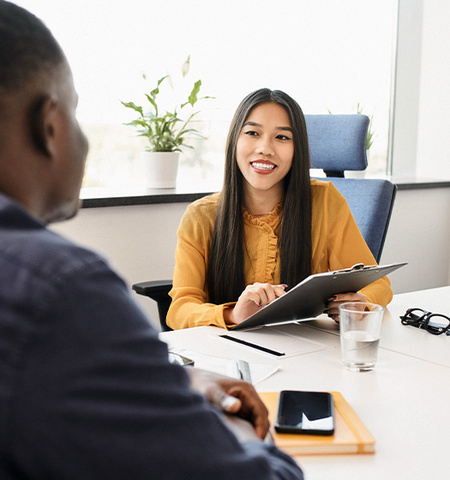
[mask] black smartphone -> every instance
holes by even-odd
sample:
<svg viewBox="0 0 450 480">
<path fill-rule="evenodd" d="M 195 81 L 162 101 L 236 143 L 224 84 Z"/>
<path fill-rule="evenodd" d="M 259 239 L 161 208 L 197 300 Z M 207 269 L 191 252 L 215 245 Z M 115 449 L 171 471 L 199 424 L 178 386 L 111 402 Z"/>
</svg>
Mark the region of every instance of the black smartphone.
<svg viewBox="0 0 450 480">
<path fill-rule="evenodd" d="M 295 391 L 286 391 L 280 391 L 277 415 L 275 423 L 275 431 L 282 433 L 292 433 L 322 435 L 332 435 L 334 432 L 334 407 L 332 394 L 325 392 Z"/>
</svg>

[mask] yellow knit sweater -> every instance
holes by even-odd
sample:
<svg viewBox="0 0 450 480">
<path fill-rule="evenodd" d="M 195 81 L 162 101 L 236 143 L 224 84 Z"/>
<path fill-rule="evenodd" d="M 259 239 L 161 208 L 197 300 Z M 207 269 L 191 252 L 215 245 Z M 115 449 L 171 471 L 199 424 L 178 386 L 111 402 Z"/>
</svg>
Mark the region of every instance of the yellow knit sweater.
<svg viewBox="0 0 450 480">
<path fill-rule="evenodd" d="M 220 194 L 214 194 L 200 199 L 188 206 L 179 226 L 173 282 L 173 288 L 170 293 L 173 300 L 167 316 L 167 324 L 174 329 L 206 325 L 216 325 L 226 328 L 223 313 L 223 309 L 232 307 L 234 303 L 216 305 L 209 303 L 206 284 L 206 272 L 218 202 Z M 312 179 L 311 183 L 312 191 L 312 274 L 352 267 L 356 263 L 371 265 L 377 264 L 359 231 L 345 200 L 332 183 Z M 280 266 L 278 246 L 278 233 L 281 205 L 279 205 L 265 218 L 254 218 L 244 210 L 244 231 L 246 247 L 244 254 L 244 274 L 247 285 L 257 282 L 276 284 L 280 284 Z M 384 277 L 361 290 L 368 301 L 386 306 L 392 300 L 392 292 L 388 278 Z"/>
</svg>

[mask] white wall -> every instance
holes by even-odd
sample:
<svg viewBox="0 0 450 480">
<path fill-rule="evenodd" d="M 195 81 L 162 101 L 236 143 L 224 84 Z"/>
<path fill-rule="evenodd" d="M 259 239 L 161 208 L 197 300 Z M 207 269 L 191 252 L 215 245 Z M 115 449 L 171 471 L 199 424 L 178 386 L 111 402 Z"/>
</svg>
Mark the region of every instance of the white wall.
<svg viewBox="0 0 450 480">
<path fill-rule="evenodd" d="M 449 285 L 450 279 L 450 188 L 435 188 L 418 190 L 398 190 L 384 249 L 380 263 L 390 263 L 402 261 L 408 262 L 407 266 L 390 275 L 394 293 L 399 293 L 421 289 Z"/>
<path fill-rule="evenodd" d="M 450 30 L 447 23 L 450 16 L 450 2 L 446 0 L 399 0 L 397 60 L 394 75 L 395 100 L 391 126 L 392 146 L 392 160 L 394 177 L 418 177 L 450 180 L 450 135 L 450 117 L 447 113 L 450 109 L 450 67 L 449 58 Z M 432 229 L 441 230 L 447 222 L 448 211 L 445 203 L 441 215 L 431 212 L 433 223 L 427 222 Z M 450 262 L 445 254 L 442 258 L 443 268 L 450 270 Z M 430 251 L 433 247 L 426 245 L 424 252 Z M 417 192 L 410 192 L 409 196 L 414 196 Z M 434 195 L 433 191 L 426 195 Z M 450 283 L 448 275 L 446 283 Z"/>
<path fill-rule="evenodd" d="M 418 122 L 422 44 L 423 0 L 399 0 L 398 15 L 397 40 L 393 78 L 393 91 L 394 107 L 391 113 L 392 121 L 390 128 L 390 137 L 392 156 L 392 173 L 396 176 L 414 176 L 416 169 Z"/>
<path fill-rule="evenodd" d="M 450 31 L 448 23 L 450 16 L 450 2 L 446 0 L 425 0 L 424 5 L 422 35 L 422 44 L 419 113 L 418 119 L 419 133 L 417 140 L 417 175 L 439 178 L 450 178 L 450 135 L 450 118 L 448 114 L 450 110 L 450 63 L 449 59 Z"/>
<path fill-rule="evenodd" d="M 450 118 L 448 114 L 450 107 L 450 66 L 449 57 L 450 31 L 447 24 L 450 17 L 450 2 L 446 0 L 399 0 L 397 53 L 396 68 L 394 78 L 395 96 L 393 116 L 393 122 L 391 126 L 393 175 L 399 177 L 450 178 L 450 163 L 449 159 L 450 143 Z"/>
<path fill-rule="evenodd" d="M 187 204 L 165 204 L 123 207 L 111 207 L 88 209 L 82 209 L 76 218 L 64 223 L 53 225 L 53 229 L 75 241 L 98 251 L 107 257 L 129 285 L 140 281 L 171 278 L 174 265 L 174 253 L 176 242 L 176 229 Z M 381 263 L 404 261 L 409 262 L 407 266 L 390 276 L 395 293 L 447 285 L 449 281 L 450 249 L 450 187 L 439 189 L 409 190 L 397 192 L 396 201 Z M 140 304 L 153 318 L 157 318 L 154 301 L 135 295 Z"/>
</svg>

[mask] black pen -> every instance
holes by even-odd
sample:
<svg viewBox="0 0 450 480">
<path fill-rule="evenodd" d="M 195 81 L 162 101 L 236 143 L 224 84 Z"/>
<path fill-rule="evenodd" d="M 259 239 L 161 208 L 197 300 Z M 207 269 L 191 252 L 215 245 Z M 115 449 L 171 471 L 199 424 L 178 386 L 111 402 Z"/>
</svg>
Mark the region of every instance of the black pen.
<svg viewBox="0 0 450 480">
<path fill-rule="evenodd" d="M 225 338 L 244 345 L 257 349 L 266 353 L 268 353 L 277 356 L 283 356 L 286 354 L 273 350 L 269 349 L 265 347 L 252 343 L 243 340 L 224 334 L 225 335 L 220 335 L 220 337 Z"/>
</svg>

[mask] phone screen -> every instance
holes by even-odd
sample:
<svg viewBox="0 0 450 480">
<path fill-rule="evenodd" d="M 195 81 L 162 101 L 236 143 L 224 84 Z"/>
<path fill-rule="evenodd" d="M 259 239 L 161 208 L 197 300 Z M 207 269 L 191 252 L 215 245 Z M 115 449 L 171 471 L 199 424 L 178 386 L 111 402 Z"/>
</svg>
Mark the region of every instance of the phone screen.
<svg viewBox="0 0 450 480">
<path fill-rule="evenodd" d="M 330 435 L 334 434 L 334 417 L 333 398 L 330 393 L 322 392 L 288 391 L 282 391 L 280 394 L 276 421 L 275 426 L 276 431 L 286 433 L 292 433 Z"/>
</svg>

